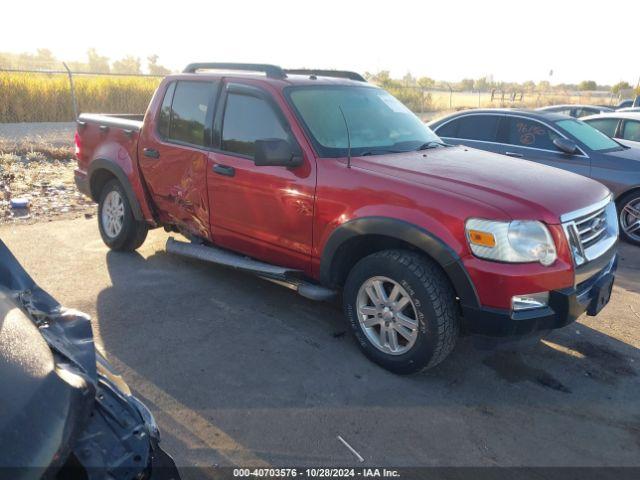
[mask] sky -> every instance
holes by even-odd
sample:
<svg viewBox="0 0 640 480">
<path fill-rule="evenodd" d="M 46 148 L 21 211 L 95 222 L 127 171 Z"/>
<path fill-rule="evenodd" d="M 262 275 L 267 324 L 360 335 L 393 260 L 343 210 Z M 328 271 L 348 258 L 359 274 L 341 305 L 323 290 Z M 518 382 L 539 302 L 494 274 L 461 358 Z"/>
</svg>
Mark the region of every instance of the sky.
<svg viewBox="0 0 640 480">
<path fill-rule="evenodd" d="M 490 75 L 501 81 L 549 80 L 553 83 L 574 83 L 589 79 L 605 85 L 624 80 L 635 86 L 640 76 L 640 65 L 637 61 L 637 30 L 633 21 L 637 12 L 637 0 L 618 0 L 609 7 L 595 7 L 595 2 L 568 0 L 505 1 L 499 0 L 380 1 L 342 0 L 291 1 L 285 0 L 166 1 L 128 0 L 77 1 L 67 0 L 14 0 L 3 3 L 0 51 L 24 52 L 46 47 L 62 60 L 86 60 L 86 50 L 93 47 L 113 60 L 128 55 L 144 58 L 154 53 L 159 55 L 159 63 L 177 71 L 193 61 L 248 62 L 272 63 L 291 68 L 328 68 L 375 72 L 390 69 L 392 77 L 400 78 L 409 72 L 415 77 L 428 76 L 436 79 L 453 81 Z"/>
</svg>

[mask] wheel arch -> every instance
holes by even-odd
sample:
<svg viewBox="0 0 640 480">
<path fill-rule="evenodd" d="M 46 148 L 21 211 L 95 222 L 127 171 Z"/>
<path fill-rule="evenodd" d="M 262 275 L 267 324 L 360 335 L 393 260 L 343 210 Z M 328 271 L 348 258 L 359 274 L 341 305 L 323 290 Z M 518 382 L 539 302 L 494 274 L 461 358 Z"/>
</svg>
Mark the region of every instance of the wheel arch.
<svg viewBox="0 0 640 480">
<path fill-rule="evenodd" d="M 341 286 L 352 267 L 362 258 L 377 251 L 394 248 L 413 250 L 426 255 L 435 261 L 443 270 L 449 279 L 462 305 L 480 307 L 477 293 L 469 275 L 462 263 L 458 254 L 439 238 L 423 228 L 402 220 L 384 217 L 364 217 L 346 222 L 334 230 L 324 246 L 320 264 L 320 278 L 322 283 L 335 288 Z"/>
<path fill-rule="evenodd" d="M 100 194 L 105 184 L 112 179 L 117 179 L 122 186 L 126 194 L 135 219 L 139 221 L 144 221 L 145 219 L 141 209 L 140 204 L 134 192 L 127 176 L 123 169 L 119 165 L 112 161 L 105 159 L 96 159 L 91 162 L 90 169 L 88 173 L 89 181 L 89 189 L 93 200 L 97 202 L 99 201 Z"/>
</svg>

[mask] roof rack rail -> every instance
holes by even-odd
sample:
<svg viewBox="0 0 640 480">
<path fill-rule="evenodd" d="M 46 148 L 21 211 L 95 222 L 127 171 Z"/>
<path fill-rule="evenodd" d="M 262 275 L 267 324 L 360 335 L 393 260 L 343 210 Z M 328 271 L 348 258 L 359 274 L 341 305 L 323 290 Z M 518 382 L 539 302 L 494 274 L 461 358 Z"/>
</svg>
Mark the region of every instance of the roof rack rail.
<svg viewBox="0 0 640 480">
<path fill-rule="evenodd" d="M 286 72 L 280 67 L 275 65 L 265 64 L 239 63 L 190 63 L 183 71 L 183 73 L 195 73 L 199 70 L 230 70 L 241 71 L 264 72 L 268 77 L 275 78 L 286 78 Z"/>
<path fill-rule="evenodd" d="M 348 79 L 357 81 L 366 82 L 366 79 L 361 75 L 355 72 L 349 71 L 338 70 L 320 69 L 285 69 L 284 72 L 292 74 L 309 75 L 322 76 Z"/>
</svg>

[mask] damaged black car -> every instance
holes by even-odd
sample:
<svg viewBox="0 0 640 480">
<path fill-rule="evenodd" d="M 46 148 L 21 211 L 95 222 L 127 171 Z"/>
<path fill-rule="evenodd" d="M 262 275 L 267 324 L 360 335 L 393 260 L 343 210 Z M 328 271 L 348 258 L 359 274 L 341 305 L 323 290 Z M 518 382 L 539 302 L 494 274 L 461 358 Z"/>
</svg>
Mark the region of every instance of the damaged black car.
<svg viewBox="0 0 640 480">
<path fill-rule="evenodd" d="M 0 477 L 16 479 L 144 479 L 163 480 L 180 479 L 172 458 L 160 448 L 158 427 L 149 409 L 131 393 L 126 383 L 115 372 L 95 346 L 90 319 L 86 314 L 63 307 L 33 281 L 4 243 L 0 239 Z"/>
</svg>

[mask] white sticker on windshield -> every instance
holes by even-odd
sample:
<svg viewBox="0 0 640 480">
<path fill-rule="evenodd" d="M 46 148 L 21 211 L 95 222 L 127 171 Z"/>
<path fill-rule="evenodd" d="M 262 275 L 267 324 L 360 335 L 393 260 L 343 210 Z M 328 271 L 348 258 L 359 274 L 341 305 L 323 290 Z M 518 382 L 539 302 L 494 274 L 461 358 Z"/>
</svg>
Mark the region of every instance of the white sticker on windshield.
<svg viewBox="0 0 640 480">
<path fill-rule="evenodd" d="M 401 102 L 391 95 L 385 92 L 378 95 L 381 100 L 393 111 L 397 113 L 406 113 L 407 109 Z"/>
</svg>

